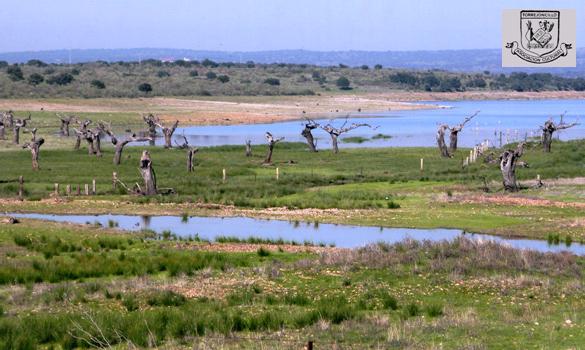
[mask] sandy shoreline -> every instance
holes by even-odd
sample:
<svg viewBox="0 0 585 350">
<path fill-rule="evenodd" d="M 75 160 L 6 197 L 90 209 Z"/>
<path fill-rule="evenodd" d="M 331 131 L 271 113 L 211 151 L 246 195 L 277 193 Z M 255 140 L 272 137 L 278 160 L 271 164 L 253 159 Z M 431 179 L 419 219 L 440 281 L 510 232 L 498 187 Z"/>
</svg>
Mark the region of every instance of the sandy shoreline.
<svg viewBox="0 0 585 350">
<path fill-rule="evenodd" d="M 352 94 L 336 94 L 316 96 L 253 96 L 198 98 L 173 98 L 163 97 L 128 99 L 0 99 L 0 110 L 65 112 L 78 113 L 115 113 L 138 114 L 152 112 L 167 120 L 178 119 L 182 125 L 234 125 L 248 123 L 267 123 L 298 120 L 308 117 L 312 118 L 337 117 L 351 113 L 355 117 L 359 112 L 368 113 L 386 111 L 398 111 L 437 108 L 441 106 L 419 102 L 426 101 L 488 100 L 509 99 L 527 100 L 550 99 L 585 99 L 585 92 L 565 91 L 523 92 L 462 92 L 444 93 L 399 91 L 395 92 Z"/>
</svg>

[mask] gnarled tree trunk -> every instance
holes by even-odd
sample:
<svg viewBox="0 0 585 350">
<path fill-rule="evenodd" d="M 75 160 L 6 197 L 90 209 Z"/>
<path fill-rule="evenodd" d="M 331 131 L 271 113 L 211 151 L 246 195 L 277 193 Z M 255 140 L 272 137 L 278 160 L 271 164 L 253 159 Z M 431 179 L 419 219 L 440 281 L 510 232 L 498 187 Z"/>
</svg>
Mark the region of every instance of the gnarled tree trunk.
<svg viewBox="0 0 585 350">
<path fill-rule="evenodd" d="M 0 140 L 5 140 L 5 128 L 4 121 L 2 120 L 0 120 Z"/>
<path fill-rule="evenodd" d="M 348 122 L 348 116 L 342 126 L 338 128 L 333 127 L 330 123 L 324 126 L 318 126 L 322 129 L 327 132 L 330 136 L 332 140 L 332 145 L 333 151 L 336 155 L 339 151 L 338 144 L 338 138 L 341 134 L 346 133 L 357 128 L 365 126 L 374 129 L 378 128 L 376 127 L 372 128 L 372 126 L 364 123 L 360 124 L 354 123 L 347 127 L 346 126 Z"/>
<path fill-rule="evenodd" d="M 307 141 L 307 143 L 311 152 L 317 152 L 317 151 L 314 138 L 312 132 L 315 128 L 319 127 L 319 125 L 311 121 L 308 121 L 310 122 L 305 124 L 305 128 L 302 130 L 301 134 Z"/>
<path fill-rule="evenodd" d="M 32 158 L 32 169 L 34 170 L 38 170 L 39 168 L 39 162 L 38 164 L 40 147 L 44 144 L 44 140 L 45 139 L 41 138 L 40 139 L 30 142 L 25 143 L 22 147 L 24 148 L 28 148 L 31 152 Z"/>
<path fill-rule="evenodd" d="M 165 148 L 172 148 L 172 136 L 176 129 L 178 125 L 179 121 L 178 120 L 170 127 L 166 127 L 159 122 L 157 124 L 162 130 L 165 140 Z"/>
<path fill-rule="evenodd" d="M 567 129 L 572 127 L 578 125 L 578 123 L 564 124 L 562 121 L 562 115 L 560 124 L 556 125 L 552 119 L 550 119 L 543 125 L 542 130 L 542 140 L 543 148 L 544 152 L 551 152 L 551 147 L 553 138 L 553 134 L 555 131 Z"/>
<path fill-rule="evenodd" d="M 443 158 L 444 157 L 448 158 L 452 155 L 450 155 L 445 142 L 445 132 L 448 128 L 448 126 L 446 125 L 440 125 L 437 131 L 437 137 L 436 135 L 437 140 L 437 144 Z"/>
<path fill-rule="evenodd" d="M 150 137 L 149 144 L 151 146 L 155 146 L 156 132 L 157 124 L 160 120 L 152 114 L 147 114 L 149 115 L 143 115 L 143 119 L 147 125 L 149 139 Z"/>
<path fill-rule="evenodd" d="M 26 127 L 27 123 L 27 121 L 31 120 L 31 115 L 29 114 L 30 115 L 26 118 L 22 119 L 17 119 L 12 122 L 13 132 L 14 132 L 13 137 L 13 144 L 19 144 L 20 129 Z"/>
<path fill-rule="evenodd" d="M 503 185 L 505 190 L 509 192 L 516 192 L 519 188 L 517 184 L 516 175 L 515 171 L 518 164 L 518 159 L 522 156 L 523 152 L 524 143 L 520 143 L 515 150 L 507 150 L 500 155 L 500 168 L 503 178 Z"/>
<path fill-rule="evenodd" d="M 74 150 L 78 150 L 80 149 L 81 139 L 85 139 L 85 135 L 88 129 L 88 127 L 92 122 L 93 121 L 87 119 L 82 122 L 78 121 L 77 122 L 80 126 L 80 130 L 74 129 L 74 130 L 76 134 L 76 141 L 74 146 Z M 93 150 L 92 152 L 89 154 L 93 154 Z M 92 147 L 93 149 L 93 144 Z"/>
<path fill-rule="evenodd" d="M 264 161 L 264 164 L 270 164 L 272 163 L 271 159 L 272 159 L 273 152 L 275 144 L 283 140 L 284 138 L 285 137 L 275 138 L 274 138 L 272 134 L 270 132 L 266 132 L 266 138 L 268 142 L 268 150 L 267 155 Z"/>
<path fill-rule="evenodd" d="M 246 157 L 251 157 L 252 155 L 252 151 L 251 140 L 247 140 L 245 144 L 245 153 Z"/>
<path fill-rule="evenodd" d="M 152 166 L 152 163 L 149 152 L 145 150 L 142 155 L 140 162 L 140 166 L 139 170 L 143 179 L 144 185 L 144 189 L 140 190 L 143 195 L 156 195 L 157 193 L 156 175 Z"/>
<path fill-rule="evenodd" d="M 479 111 L 476 111 L 475 113 L 470 116 L 466 117 L 464 121 L 460 124 L 455 126 L 450 127 L 450 144 L 449 151 L 451 155 L 453 155 L 457 149 L 458 145 L 458 135 L 463 129 L 465 125 L 479 113 Z"/>
<path fill-rule="evenodd" d="M 12 128 L 14 123 L 14 116 L 12 111 L 7 111 L 9 112 L 4 113 L 4 124 L 6 128 Z"/>
<path fill-rule="evenodd" d="M 60 128 L 60 136 L 64 136 L 68 137 L 70 136 L 70 132 L 69 128 L 70 124 L 76 118 L 73 116 L 65 117 L 59 116 L 59 119 L 61 123 Z"/>
<path fill-rule="evenodd" d="M 189 147 L 187 151 L 187 166 L 188 172 L 193 172 L 194 170 L 194 155 L 198 152 L 198 148 Z"/>
</svg>

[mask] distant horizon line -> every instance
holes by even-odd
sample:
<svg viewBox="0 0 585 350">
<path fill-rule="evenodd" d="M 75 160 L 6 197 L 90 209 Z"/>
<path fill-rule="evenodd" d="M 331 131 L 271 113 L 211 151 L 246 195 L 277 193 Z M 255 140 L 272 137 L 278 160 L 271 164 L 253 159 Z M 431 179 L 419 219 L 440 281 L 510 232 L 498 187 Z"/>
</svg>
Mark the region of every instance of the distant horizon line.
<svg viewBox="0 0 585 350">
<path fill-rule="evenodd" d="M 188 51 L 211 52 L 234 53 L 250 53 L 273 52 L 295 51 L 316 52 L 374 52 L 378 53 L 391 52 L 436 52 L 459 51 L 478 51 L 499 50 L 502 48 L 488 48 L 458 49 L 424 50 L 426 49 L 406 50 L 379 50 L 357 49 L 347 49 L 329 50 L 293 48 L 285 49 L 274 49 L 252 50 L 234 50 L 212 49 L 171 48 L 169 47 L 126 47 L 124 48 L 70 48 L 50 49 L 34 50 L 34 49 L 14 51 L 1 51 L 0 55 L 8 54 L 31 53 L 38 53 L 60 51 L 106 51 L 129 50 L 179 50 Z M 585 47 L 578 47 L 577 49 L 585 48 Z"/>
</svg>

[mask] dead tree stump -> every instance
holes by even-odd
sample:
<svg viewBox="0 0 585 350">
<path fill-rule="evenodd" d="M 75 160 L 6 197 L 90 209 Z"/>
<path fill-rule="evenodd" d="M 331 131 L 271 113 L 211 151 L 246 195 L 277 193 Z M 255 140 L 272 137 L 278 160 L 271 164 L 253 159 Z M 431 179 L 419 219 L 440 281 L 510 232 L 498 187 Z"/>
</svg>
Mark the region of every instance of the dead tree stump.
<svg viewBox="0 0 585 350">
<path fill-rule="evenodd" d="M 144 150 L 142 156 L 140 160 L 140 168 L 139 168 L 144 184 L 144 188 L 140 192 L 144 195 L 153 195 L 157 194 L 157 190 L 156 177 L 155 172 L 152 166 L 152 162 L 148 151 Z"/>
<path fill-rule="evenodd" d="M 524 148 L 524 143 L 520 143 L 515 150 L 510 149 L 503 152 L 500 156 L 500 168 L 503 178 L 503 185 L 505 190 L 509 192 L 517 192 L 519 189 L 516 178 L 516 174 L 515 171 L 518 164 L 518 159 L 522 156 Z"/>
<path fill-rule="evenodd" d="M 38 170 L 39 168 L 39 162 L 38 164 L 40 147 L 44 144 L 44 140 L 45 139 L 41 138 L 40 139 L 33 141 L 25 143 L 22 147 L 23 148 L 27 148 L 31 151 L 32 159 L 32 169 L 34 170 Z"/>
</svg>

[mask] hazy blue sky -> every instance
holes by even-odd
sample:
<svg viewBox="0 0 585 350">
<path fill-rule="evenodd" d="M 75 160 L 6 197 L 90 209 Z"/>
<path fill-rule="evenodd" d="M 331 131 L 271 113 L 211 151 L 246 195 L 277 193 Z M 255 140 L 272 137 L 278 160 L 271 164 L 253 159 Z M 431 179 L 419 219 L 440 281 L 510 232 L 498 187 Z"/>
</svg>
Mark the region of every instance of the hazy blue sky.
<svg viewBox="0 0 585 350">
<path fill-rule="evenodd" d="M 459 1 L 451 0 L 206 0 L 49 0 L 14 0 L 3 2 L 0 8 L 0 52 L 73 48 L 128 48 L 147 47 L 237 51 L 247 51 L 283 49 L 334 50 L 418 50 L 488 48 L 499 48 L 501 39 L 501 10 L 507 8 L 575 8 L 577 12 L 577 41 L 585 35 L 585 0 L 530 1 L 476 0 Z M 584 46 L 578 41 L 577 46 Z"/>
</svg>

